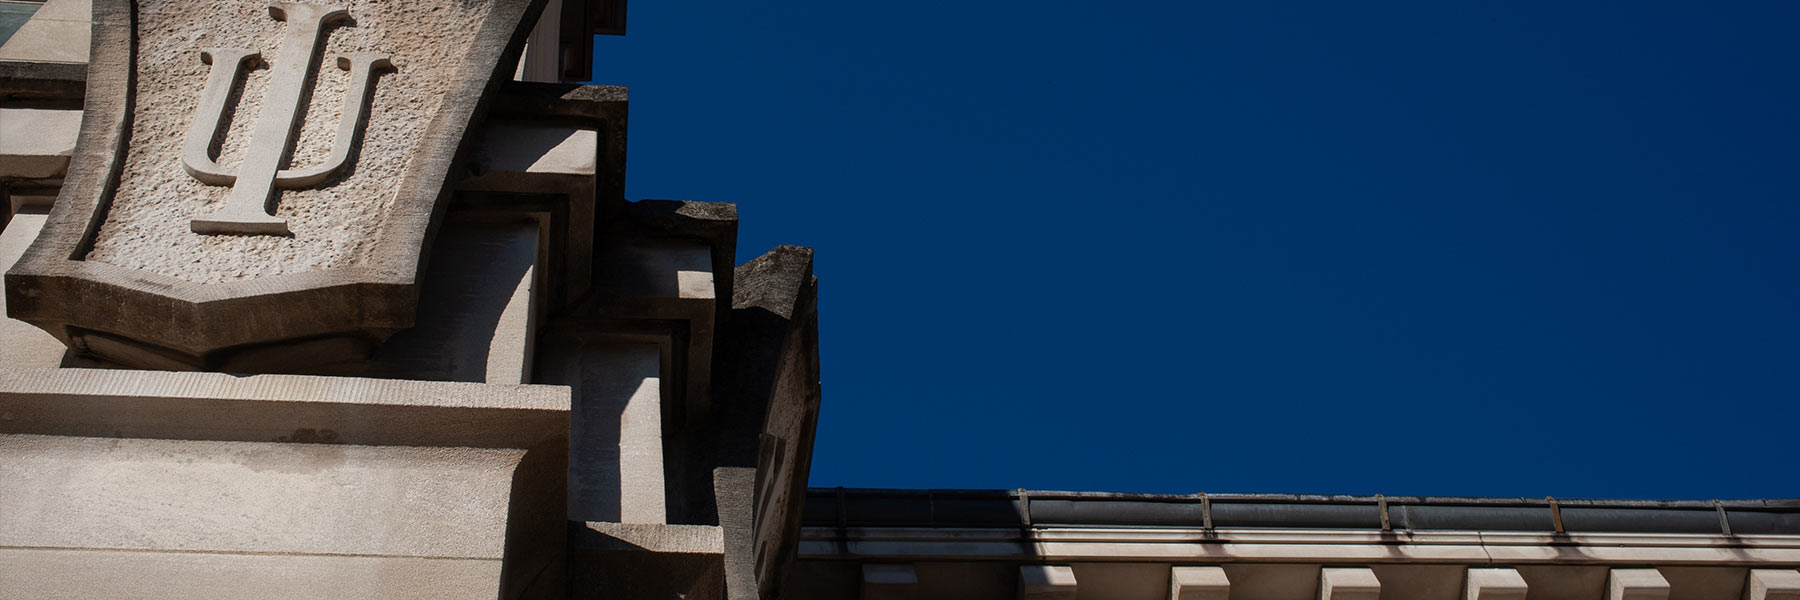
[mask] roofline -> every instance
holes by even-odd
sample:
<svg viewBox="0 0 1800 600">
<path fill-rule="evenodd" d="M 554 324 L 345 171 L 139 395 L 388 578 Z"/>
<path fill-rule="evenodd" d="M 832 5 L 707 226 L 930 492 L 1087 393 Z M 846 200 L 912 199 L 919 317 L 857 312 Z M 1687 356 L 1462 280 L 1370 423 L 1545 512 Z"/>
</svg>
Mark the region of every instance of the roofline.
<svg viewBox="0 0 1800 600">
<path fill-rule="evenodd" d="M 808 489 L 809 494 L 838 493 L 865 496 L 872 495 L 997 496 L 1017 497 L 1024 495 L 1036 499 L 1108 499 L 1150 502 L 1198 502 L 1204 498 L 1214 502 L 1357 504 L 1374 504 L 1384 500 L 1389 503 L 1471 506 L 1548 506 L 1552 500 L 1561 506 L 1684 508 L 1712 508 L 1717 504 L 1729 508 L 1800 508 L 1800 498 L 1706 499 L 1551 498 L 1547 497 L 1410 496 L 1319 494 L 1227 493 L 1164 494 L 1120 492 L 1010 489 L 936 489 L 813 487 Z"/>
<path fill-rule="evenodd" d="M 1301 528 L 1381 530 L 1434 530 L 1643 533 L 1800 534 L 1800 499 L 1669 500 L 1631 499 L 1259 494 L 1156 494 L 1031 490 L 812 488 L 807 494 L 804 522 L 809 526 L 866 527 L 970 527 L 1103 526 Z"/>
</svg>

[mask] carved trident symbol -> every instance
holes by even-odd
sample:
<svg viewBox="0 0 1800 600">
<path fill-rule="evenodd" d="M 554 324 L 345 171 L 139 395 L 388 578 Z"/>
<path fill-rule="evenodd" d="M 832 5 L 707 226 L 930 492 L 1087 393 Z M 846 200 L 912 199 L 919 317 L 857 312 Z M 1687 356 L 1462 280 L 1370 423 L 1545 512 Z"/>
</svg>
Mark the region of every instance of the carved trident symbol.
<svg viewBox="0 0 1800 600">
<path fill-rule="evenodd" d="M 279 56 L 271 67 L 270 83 L 238 175 L 227 173 L 217 164 L 210 148 L 226 110 L 231 89 L 243 69 L 260 55 L 257 51 L 235 48 L 204 48 L 201 57 L 212 66 L 194 121 L 188 131 L 182 153 L 183 168 L 196 179 L 209 185 L 232 186 L 226 205 L 211 215 L 190 221 L 192 231 L 203 234 L 259 234 L 290 235 L 285 219 L 271 215 L 269 205 L 276 188 L 291 189 L 308 187 L 323 182 L 345 166 L 361 122 L 371 100 L 369 91 L 377 70 L 392 67 L 387 56 L 370 53 L 354 53 L 338 56 L 338 66 L 348 71 L 350 83 L 330 156 L 324 164 L 308 168 L 281 168 L 291 152 L 300 120 L 303 90 L 316 71 L 320 55 L 315 51 L 326 26 L 349 17 L 345 9 L 280 1 L 270 5 L 271 17 L 289 23 Z"/>
</svg>

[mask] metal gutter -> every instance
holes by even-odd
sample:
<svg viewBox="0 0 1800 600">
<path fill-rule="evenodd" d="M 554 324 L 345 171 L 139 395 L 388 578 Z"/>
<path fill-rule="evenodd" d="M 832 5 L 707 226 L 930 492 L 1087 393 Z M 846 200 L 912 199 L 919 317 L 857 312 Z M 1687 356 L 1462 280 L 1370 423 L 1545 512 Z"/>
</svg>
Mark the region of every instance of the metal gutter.
<svg viewBox="0 0 1800 600">
<path fill-rule="evenodd" d="M 1010 490 L 919 490 L 818 488 L 808 490 L 803 518 L 804 525 L 830 527 L 1130 527 L 1332 529 L 1392 531 L 1509 531 L 1554 533 L 1684 533 L 1722 535 L 1800 535 L 1800 499 L 1688 500 L 1568 499 L 1252 494 L 1204 494 L 1182 495 Z"/>
</svg>

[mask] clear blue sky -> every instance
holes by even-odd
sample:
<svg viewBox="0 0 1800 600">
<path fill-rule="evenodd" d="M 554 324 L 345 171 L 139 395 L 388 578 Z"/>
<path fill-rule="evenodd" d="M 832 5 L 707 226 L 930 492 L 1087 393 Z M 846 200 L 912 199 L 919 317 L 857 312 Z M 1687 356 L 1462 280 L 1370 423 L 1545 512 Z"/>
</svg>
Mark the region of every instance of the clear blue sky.
<svg viewBox="0 0 1800 600">
<path fill-rule="evenodd" d="M 824 401 L 811 483 L 820 486 L 1701 498 L 1800 496 L 1800 76 L 1800 2 L 1103 2 L 1029 1 L 910 2 L 644 0 L 630 3 L 630 36 L 596 40 L 597 81 L 632 87 L 628 197 L 738 202 L 741 260 L 784 242 L 818 249 Z"/>
</svg>

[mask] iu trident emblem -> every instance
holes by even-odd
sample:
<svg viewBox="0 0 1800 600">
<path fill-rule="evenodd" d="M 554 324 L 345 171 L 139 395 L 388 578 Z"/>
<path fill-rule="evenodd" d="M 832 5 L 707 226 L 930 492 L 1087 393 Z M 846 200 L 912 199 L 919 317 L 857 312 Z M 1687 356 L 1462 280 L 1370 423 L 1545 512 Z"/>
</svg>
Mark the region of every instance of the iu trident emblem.
<svg viewBox="0 0 1800 600">
<path fill-rule="evenodd" d="M 270 82 L 238 174 L 225 173 L 212 154 L 212 140 L 218 136 L 232 88 L 243 69 L 260 56 L 255 50 L 232 48 L 204 48 L 200 58 L 213 66 L 182 150 L 183 167 L 194 178 L 209 185 L 232 186 L 226 205 L 211 215 L 191 220 L 191 231 L 203 234 L 256 234 L 291 235 L 284 219 L 271 215 L 270 204 L 277 188 L 294 189 L 318 185 L 345 167 L 356 136 L 371 99 L 369 90 L 378 70 L 392 67 L 387 56 L 370 53 L 351 53 L 337 57 L 337 65 L 350 73 L 344 106 L 329 158 L 322 164 L 306 168 L 282 168 L 292 149 L 300 122 L 302 93 L 315 73 L 320 59 L 317 47 L 327 26 L 348 17 L 345 9 L 288 2 L 271 3 L 270 16 L 288 23 L 280 53 L 271 67 Z"/>
</svg>

